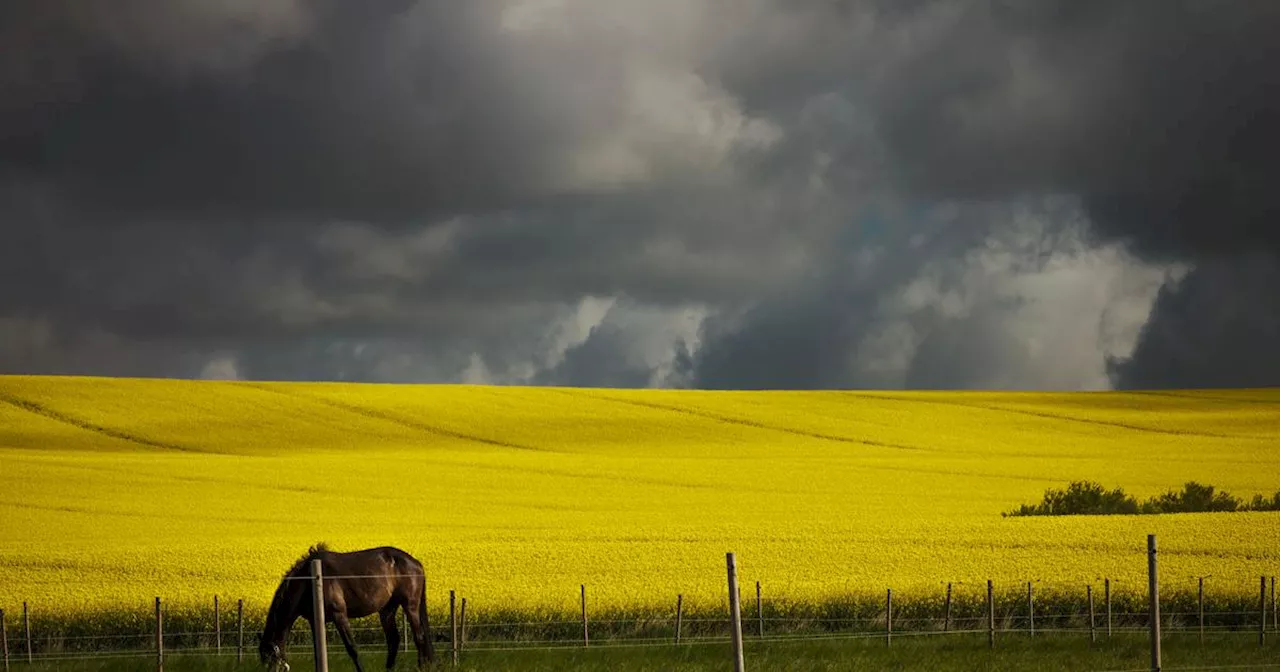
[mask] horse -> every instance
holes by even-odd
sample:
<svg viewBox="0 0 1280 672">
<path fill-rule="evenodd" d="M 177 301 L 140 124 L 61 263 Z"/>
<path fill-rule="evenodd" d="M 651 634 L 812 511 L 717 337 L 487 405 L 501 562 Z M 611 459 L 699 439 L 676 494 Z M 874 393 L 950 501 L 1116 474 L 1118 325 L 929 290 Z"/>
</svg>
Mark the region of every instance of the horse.
<svg viewBox="0 0 1280 672">
<path fill-rule="evenodd" d="M 348 552 L 335 552 L 321 542 L 308 550 L 284 575 L 274 594 L 259 641 L 260 662 L 273 668 L 284 665 L 284 646 L 286 637 L 299 617 L 311 624 L 313 617 L 313 581 L 311 577 L 311 561 L 317 559 L 322 563 L 324 620 L 333 623 L 358 672 L 364 672 L 353 641 L 349 619 L 378 614 L 387 640 L 387 670 L 394 668 L 400 641 L 395 617 L 397 608 L 402 609 L 411 630 L 418 655 L 418 668 L 435 661 L 426 608 L 425 575 L 423 565 L 407 552 L 393 547 L 380 547 Z"/>
</svg>

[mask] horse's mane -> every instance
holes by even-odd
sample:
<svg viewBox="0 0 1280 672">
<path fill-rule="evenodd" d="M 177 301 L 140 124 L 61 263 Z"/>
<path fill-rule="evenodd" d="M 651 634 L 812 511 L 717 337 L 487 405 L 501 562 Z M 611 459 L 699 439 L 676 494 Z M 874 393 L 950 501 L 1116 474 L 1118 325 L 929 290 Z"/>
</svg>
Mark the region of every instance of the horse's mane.
<svg viewBox="0 0 1280 672">
<path fill-rule="evenodd" d="M 332 551 L 326 543 L 322 541 L 310 547 L 290 568 L 282 577 L 281 581 L 274 594 L 267 616 L 269 621 L 281 606 L 290 583 L 289 578 L 296 576 L 309 574 L 309 565 L 310 561 Z"/>
<path fill-rule="evenodd" d="M 306 553 L 299 557 L 282 578 L 293 576 L 301 569 L 306 574 L 310 573 L 309 565 L 310 561 L 332 551 L 325 542 L 322 541 L 310 547 Z"/>
</svg>

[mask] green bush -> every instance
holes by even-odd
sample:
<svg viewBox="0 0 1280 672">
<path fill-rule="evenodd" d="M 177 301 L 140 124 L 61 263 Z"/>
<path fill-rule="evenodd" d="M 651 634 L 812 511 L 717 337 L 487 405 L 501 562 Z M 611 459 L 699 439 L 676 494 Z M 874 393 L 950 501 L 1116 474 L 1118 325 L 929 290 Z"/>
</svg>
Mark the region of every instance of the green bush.
<svg viewBox="0 0 1280 672">
<path fill-rule="evenodd" d="M 1228 512 L 1242 510 L 1242 502 L 1226 492 L 1216 492 L 1214 487 L 1192 481 L 1185 484 L 1182 492 L 1170 491 L 1144 502 L 1141 508 L 1141 513 L 1157 514 L 1162 513 L 1216 512 Z"/>
<path fill-rule="evenodd" d="M 1256 511 L 1280 511 L 1280 489 L 1268 499 L 1261 495 L 1255 495 L 1246 507 L 1247 510 Z"/>
<path fill-rule="evenodd" d="M 1139 513 L 1138 503 L 1119 488 L 1109 491 L 1100 484 L 1088 481 L 1074 481 L 1064 489 L 1046 489 L 1042 502 L 1035 505 L 1024 505 L 1005 515 L 1016 516 L 1049 515 L 1106 515 Z"/>
<path fill-rule="evenodd" d="M 1249 502 L 1245 502 L 1224 491 L 1217 491 L 1213 486 L 1191 481 L 1186 483 L 1181 491 L 1171 490 L 1141 503 L 1118 488 L 1109 490 L 1094 481 L 1074 481 L 1064 489 L 1047 489 L 1039 504 L 1024 504 L 1001 516 L 1098 515 L 1254 511 L 1280 511 L 1280 490 L 1269 498 L 1257 494 Z"/>
</svg>

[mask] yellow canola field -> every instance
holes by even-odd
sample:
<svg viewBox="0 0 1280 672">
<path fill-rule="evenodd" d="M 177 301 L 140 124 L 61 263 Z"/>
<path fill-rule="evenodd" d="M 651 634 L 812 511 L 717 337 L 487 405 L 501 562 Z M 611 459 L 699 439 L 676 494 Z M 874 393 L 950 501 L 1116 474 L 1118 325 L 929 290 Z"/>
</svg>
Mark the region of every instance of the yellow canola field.
<svg viewBox="0 0 1280 672">
<path fill-rule="evenodd" d="M 1211 574 L 1213 590 L 1257 598 L 1257 576 L 1280 571 L 1280 513 L 1002 519 L 1001 513 L 1075 479 L 1094 479 L 1143 499 L 1193 479 L 1247 498 L 1280 490 L 1280 389 L 1144 393 L 728 392 L 326 384 L 277 384 L 0 376 L 0 608 L 17 614 L 22 601 L 63 615 L 146 607 L 156 594 L 177 605 L 207 604 L 214 593 L 261 609 L 280 575 L 310 544 L 323 539 L 339 549 L 395 544 L 425 562 L 435 606 L 452 587 L 480 610 L 561 611 L 577 605 L 579 584 L 587 584 L 592 610 L 668 609 L 679 592 L 690 608 L 715 608 L 725 600 L 724 552 L 736 552 L 744 585 L 759 580 L 770 597 L 795 603 L 827 602 L 892 588 L 904 599 L 934 597 L 945 580 L 977 595 L 988 578 L 1011 590 L 1026 580 L 1041 581 L 1042 591 L 1072 593 L 1109 576 L 1120 593 L 1145 591 L 1145 535 L 1159 534 L 1165 593 L 1194 588 L 1194 575 Z"/>
</svg>

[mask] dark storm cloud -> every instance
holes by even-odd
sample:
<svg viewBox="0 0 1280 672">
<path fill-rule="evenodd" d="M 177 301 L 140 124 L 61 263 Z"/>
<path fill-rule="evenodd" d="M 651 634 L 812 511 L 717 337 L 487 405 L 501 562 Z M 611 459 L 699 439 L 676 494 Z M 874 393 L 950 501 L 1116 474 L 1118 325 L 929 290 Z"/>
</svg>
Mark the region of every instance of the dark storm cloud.
<svg viewBox="0 0 1280 672">
<path fill-rule="evenodd" d="M 805 34 L 815 49 L 786 41 L 769 62 L 746 59 L 726 72 L 746 101 L 783 110 L 821 86 L 849 109 L 845 117 L 873 119 L 876 151 L 833 152 L 832 170 L 865 175 L 869 166 L 895 189 L 920 199 L 1000 201 L 1041 192 L 1079 195 L 1097 242 L 1121 241 L 1147 261 L 1190 263 L 1192 276 L 1179 290 L 1171 286 L 1159 301 L 1130 365 L 1113 368 L 1118 385 L 1182 384 L 1193 379 L 1246 382 L 1261 379 L 1249 362 L 1262 362 L 1265 371 L 1280 355 L 1266 343 L 1280 295 L 1258 288 L 1258 272 L 1237 270 L 1230 260 L 1254 250 L 1280 250 L 1280 197 L 1272 187 L 1280 176 L 1280 43 L 1272 38 L 1280 24 L 1280 5 L 1263 0 L 1222 3 L 1168 0 L 1042 2 L 922 2 L 885 7 L 874 22 L 857 12 L 840 15 L 801 3 L 796 11 L 751 28 L 760 43 L 773 46 L 786 35 Z M 928 363 L 928 350 L 950 342 L 951 361 L 993 362 L 991 343 L 1007 340 L 1004 334 L 983 332 L 1000 320 L 991 315 L 979 324 L 968 320 L 920 345 L 921 356 L 909 374 L 909 384 L 977 385 L 980 376 L 934 376 L 947 356 Z M 779 333 L 754 332 L 765 343 L 795 342 L 826 354 L 815 340 L 844 322 L 837 313 L 805 312 L 786 304 L 768 324 Z M 1220 369 L 1212 377 L 1173 356 L 1169 348 L 1147 340 L 1203 320 L 1196 346 Z M 1172 299 L 1191 286 L 1199 296 L 1225 295 L 1237 306 L 1231 317 L 1200 309 L 1202 301 Z M 839 375 L 810 362 L 811 380 Z M 808 325 L 804 338 L 786 329 L 789 323 Z M 959 358 L 953 347 L 967 341 L 970 345 Z M 1245 349 L 1233 357 L 1216 356 L 1237 347 Z"/>
<path fill-rule="evenodd" d="M 1280 246 L 1280 230 L 1274 224 L 1280 211 L 1280 197 L 1270 185 L 1276 180 L 1280 128 L 1280 43 L 1272 38 L 1280 24 L 1280 5 L 1264 0 L 1218 3 L 1189 0 L 1117 2 L 1076 2 L 992 3 L 990 11 L 973 11 L 955 19 L 952 30 L 934 46 L 911 56 L 893 78 L 882 82 L 881 115 L 885 140 L 893 147 L 897 172 L 912 184 L 930 192 L 999 199 L 1016 190 L 1056 189 L 1082 194 L 1098 234 L 1131 241 L 1143 253 L 1181 258 Z"/>
<path fill-rule="evenodd" d="M 826 388 L 847 386 L 855 375 L 851 360 L 857 348 L 876 326 L 875 311 L 886 290 L 904 286 L 920 273 L 925 264 L 981 242 L 989 228 L 981 222 L 938 222 L 914 221 L 909 228 L 925 240 L 926 244 L 907 245 L 892 233 L 906 229 L 905 222 L 898 222 L 888 232 L 872 236 L 867 242 L 877 245 L 878 253 L 870 256 L 836 246 L 828 251 L 808 278 L 779 288 L 740 315 L 721 316 L 704 323 L 704 345 L 693 360 L 694 385 L 713 389 Z"/>
<path fill-rule="evenodd" d="M 613 325 L 603 324 L 592 330 L 585 341 L 566 350 L 560 363 L 539 373 L 532 382 L 539 385 L 559 385 L 622 388 L 650 387 L 653 382 L 654 370 L 652 363 L 641 361 L 632 361 L 625 355 L 631 351 L 630 335 Z"/>
<path fill-rule="evenodd" d="M 264 376 L 311 377 L 385 370 L 363 353 L 359 365 L 342 360 L 343 343 L 377 342 L 360 352 L 465 361 L 472 348 L 498 362 L 522 356 L 584 296 L 624 293 L 667 304 L 731 294 L 756 281 L 744 260 L 769 254 L 786 237 L 749 210 L 752 199 L 726 186 L 698 189 L 698 176 L 720 174 L 719 156 L 754 136 L 767 143 L 769 130 L 735 112 L 731 101 L 641 44 L 629 50 L 599 43 L 584 28 L 578 40 L 506 34 L 501 3 L 348 3 L 336 2 L 154 3 L 137 0 L 118 4 L 57 2 L 6 6 L 7 63 L 0 174 L 10 178 L 3 208 L 5 278 L 24 290 L 0 295 L 0 307 L 72 332 L 91 326 L 128 339 L 159 339 L 245 352 L 245 369 Z M 649 119 L 632 120 L 630 73 L 660 105 Z M 734 250 L 717 250 L 718 224 L 727 222 L 744 236 Z M 18 36 L 44 34 L 42 57 Z M 663 187 L 673 177 L 692 176 L 691 187 Z M 415 366 L 405 370 L 454 371 L 455 365 Z M 718 114 L 711 127 L 688 114 Z M 710 130 L 710 140 L 685 136 Z"/>
<path fill-rule="evenodd" d="M 1280 379 L 1280 310 L 1276 288 L 1280 286 L 1280 260 L 1264 251 L 1231 261 L 1213 260 L 1204 262 L 1197 270 L 1178 282 L 1164 287 L 1156 300 L 1152 319 L 1145 327 L 1139 344 L 1131 359 L 1113 363 L 1113 376 L 1126 388 L 1256 387 L 1275 386 Z"/>
<path fill-rule="evenodd" d="M 89 352 L 156 352 L 138 371 L 220 375 L 263 377 L 793 387 L 860 385 L 983 386 L 1083 385 L 1038 350 L 1049 337 L 1027 325 L 1053 316 L 1046 303 L 1141 321 L 1149 273 L 1107 245 L 1120 241 L 1148 262 L 1196 265 L 1179 288 L 1167 287 L 1134 355 L 1097 334 L 1054 340 L 1054 358 L 1101 371 L 1108 355 L 1119 384 L 1162 384 L 1150 371 L 1189 371 L 1158 339 L 1188 321 L 1208 320 L 1202 349 L 1250 353 L 1223 361 L 1215 381 L 1252 376 L 1246 361 L 1277 356 L 1258 347 L 1277 300 L 1255 285 L 1266 273 L 1237 269 L 1229 260 L 1255 247 L 1275 251 L 1277 108 L 1277 3 L 1083 0 L 864 2 L 732 0 L 412 2 L 357 3 L 334 0 L 43 1 L 0 4 L 0 332 L 2 369 L 83 370 Z M 1025 225 L 1002 205 L 1047 194 L 1072 194 L 1085 218 L 1038 213 L 1047 224 Z M 1229 320 L 1180 292 L 1232 292 L 1241 307 Z M 1014 263 L 993 263 L 987 251 L 1004 232 L 1030 231 L 1050 249 L 995 243 Z M 913 213 L 940 204 L 959 212 L 941 234 Z M 1059 240 L 1064 230 L 1091 232 L 1095 248 Z M 603 315 L 592 311 L 591 297 L 626 297 Z M 945 286 L 967 287 L 959 310 Z M 691 329 L 687 312 L 706 317 Z"/>
<path fill-rule="evenodd" d="M 1164 271 L 1137 263 L 1115 245 L 1099 249 L 1090 245 L 1076 198 L 1029 198 L 998 204 L 922 208 L 904 215 L 912 227 L 896 226 L 853 252 L 833 247 L 818 265 L 820 273 L 775 292 L 740 315 L 721 315 L 704 322 L 703 343 L 691 359 L 693 385 L 714 388 L 768 388 L 881 387 L 1024 389 L 1100 389 L 1109 386 L 1101 363 L 1110 353 L 1127 353 L 1146 316 L 1150 297 L 1163 279 Z M 908 230 L 905 241 L 893 232 Z"/>
<path fill-rule="evenodd" d="M 500 72 L 473 77 L 485 58 L 467 40 L 483 10 L 444 9 L 442 4 L 269 1 L 262 4 L 295 17 L 282 36 L 265 36 L 252 52 L 227 65 L 202 52 L 231 48 L 223 43 L 277 14 L 238 3 L 190 16 L 163 3 L 128 0 L 117 11 L 100 2 L 55 2 L 26 14 L 17 6 L 9 28 L 14 34 L 53 22 L 79 27 L 52 34 L 47 61 L 27 52 L 25 81 L 7 107 L 3 149 L 5 170 L 55 179 L 66 198 L 94 206 L 100 223 L 150 216 L 186 221 L 216 217 L 222 227 L 264 217 L 345 217 L 397 221 L 470 202 L 491 205 L 522 186 L 539 136 L 521 123 L 505 123 L 512 104 Z M 201 44 L 161 43 L 151 49 L 123 45 L 170 30 L 173 24 L 217 35 Z M 30 83 L 56 79 L 61 71 L 69 81 L 57 92 Z M 422 31 L 409 43 L 401 34 L 407 24 Z M 185 64 L 178 72 L 164 66 L 171 58 Z M 116 42 L 107 38 L 113 29 L 127 31 Z M 177 6 L 208 7 L 215 3 L 184 2 Z"/>
</svg>

